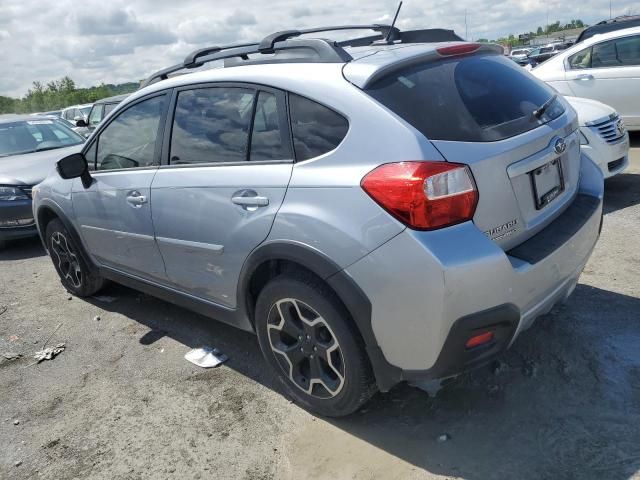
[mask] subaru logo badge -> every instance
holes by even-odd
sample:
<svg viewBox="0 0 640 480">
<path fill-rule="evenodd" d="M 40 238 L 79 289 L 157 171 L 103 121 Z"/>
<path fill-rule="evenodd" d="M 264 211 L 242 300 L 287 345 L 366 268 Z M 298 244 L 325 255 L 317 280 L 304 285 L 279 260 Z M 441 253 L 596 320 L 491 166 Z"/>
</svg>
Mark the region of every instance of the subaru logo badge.
<svg viewBox="0 0 640 480">
<path fill-rule="evenodd" d="M 566 142 L 562 139 L 557 139 L 554 146 L 554 150 L 557 154 L 561 154 L 565 152 L 567 145 L 566 147 Z"/>
</svg>

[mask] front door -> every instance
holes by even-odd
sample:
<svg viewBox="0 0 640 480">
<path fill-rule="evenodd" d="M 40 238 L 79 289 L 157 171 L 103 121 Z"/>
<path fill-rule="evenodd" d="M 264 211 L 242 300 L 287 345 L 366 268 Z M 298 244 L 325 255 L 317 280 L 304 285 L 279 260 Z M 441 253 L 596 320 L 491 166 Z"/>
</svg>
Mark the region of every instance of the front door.
<svg viewBox="0 0 640 480">
<path fill-rule="evenodd" d="M 227 85 L 180 90 L 177 96 L 171 138 L 168 164 L 160 168 L 152 184 L 153 221 L 158 244 L 164 260 L 169 281 L 177 289 L 231 308 L 236 307 L 236 289 L 240 271 L 248 254 L 267 237 L 285 194 L 292 171 L 293 160 L 283 92 L 244 85 Z"/>
<path fill-rule="evenodd" d="M 79 180 L 73 182 L 73 204 L 81 235 L 89 250 L 101 264 L 131 274 L 159 280 L 166 279 L 163 261 L 155 241 L 151 214 L 150 189 L 153 178 L 158 169 L 161 146 L 159 131 L 164 125 L 168 96 L 164 94 L 145 99 L 130 106 L 117 115 L 93 140 L 84 153 L 93 169 L 93 184 L 85 189 Z"/>
<path fill-rule="evenodd" d="M 575 96 L 588 98 L 600 101 L 616 109 L 628 126 L 640 126 L 640 95 L 634 93 L 640 91 L 640 35 L 633 35 L 598 43 L 589 48 L 575 54 L 569 59 L 569 68 L 566 73 L 566 80 L 569 87 Z"/>
</svg>

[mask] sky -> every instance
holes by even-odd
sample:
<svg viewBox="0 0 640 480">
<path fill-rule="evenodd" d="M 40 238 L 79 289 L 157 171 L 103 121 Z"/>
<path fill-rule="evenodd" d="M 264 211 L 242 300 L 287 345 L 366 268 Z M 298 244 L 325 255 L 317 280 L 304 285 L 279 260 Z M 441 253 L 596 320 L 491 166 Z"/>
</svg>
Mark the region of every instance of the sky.
<svg viewBox="0 0 640 480">
<path fill-rule="evenodd" d="M 44 0 L 0 0 L 0 95 L 19 97 L 25 95 L 33 81 L 47 82 L 68 75 L 81 87 L 110 83 L 137 81 L 162 68 L 179 62 L 191 51 L 201 47 L 242 41 L 256 41 L 265 35 L 279 30 L 339 24 L 390 23 L 398 0 L 261 0 L 225 0 Z M 468 39 L 493 38 L 535 30 L 537 26 L 546 24 L 547 12 L 550 24 L 557 20 L 565 23 L 578 18 L 589 24 L 609 17 L 609 0 L 505 0 L 498 2 L 483 0 L 405 0 L 397 24 L 401 29 L 422 28 L 448 28 L 463 36 L 468 32 Z M 640 14 L 639 0 L 612 0 L 613 16 L 629 13 Z M 465 31 L 465 10 L 467 14 L 467 27 Z"/>
</svg>

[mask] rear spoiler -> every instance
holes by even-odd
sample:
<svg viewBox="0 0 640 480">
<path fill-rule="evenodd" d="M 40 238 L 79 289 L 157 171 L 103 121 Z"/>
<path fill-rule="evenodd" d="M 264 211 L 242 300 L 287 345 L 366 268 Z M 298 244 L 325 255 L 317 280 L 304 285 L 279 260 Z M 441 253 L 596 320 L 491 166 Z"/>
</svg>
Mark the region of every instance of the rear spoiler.
<svg viewBox="0 0 640 480">
<path fill-rule="evenodd" d="M 346 79 L 360 88 L 365 89 L 380 79 L 398 70 L 417 65 L 450 57 L 485 53 L 499 55 L 504 55 L 504 49 L 500 45 L 463 42 L 449 42 L 435 45 L 433 49 L 414 51 L 406 50 L 402 52 L 398 50 L 393 51 L 392 58 L 387 57 L 384 52 L 378 52 L 374 55 L 365 57 L 360 61 L 356 60 L 346 64 L 343 70 Z M 397 58 L 399 53 L 405 53 L 403 58 Z"/>
</svg>

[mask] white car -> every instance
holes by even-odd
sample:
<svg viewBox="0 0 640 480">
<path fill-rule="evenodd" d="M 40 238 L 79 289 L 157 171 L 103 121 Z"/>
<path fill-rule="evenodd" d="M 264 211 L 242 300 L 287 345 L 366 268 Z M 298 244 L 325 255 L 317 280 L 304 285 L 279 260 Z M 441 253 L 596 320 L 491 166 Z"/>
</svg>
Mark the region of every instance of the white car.
<svg viewBox="0 0 640 480">
<path fill-rule="evenodd" d="M 75 125 L 76 121 L 80 119 L 87 121 L 89 113 L 93 104 L 89 104 L 75 105 L 66 108 L 62 110 L 61 114 L 61 118 L 73 123 Z"/>
<path fill-rule="evenodd" d="M 597 100 L 611 106 L 620 114 L 628 130 L 640 130 L 640 27 L 634 27 L 596 35 L 558 54 L 532 70 L 531 73 L 552 86 L 562 94 Z"/>
<path fill-rule="evenodd" d="M 600 167 L 606 179 L 621 172 L 629 165 L 629 137 L 622 120 L 614 109 L 598 101 L 582 98 L 566 96 L 565 98 L 577 112 L 580 125 L 580 142 L 582 151 L 595 163 Z"/>
</svg>

